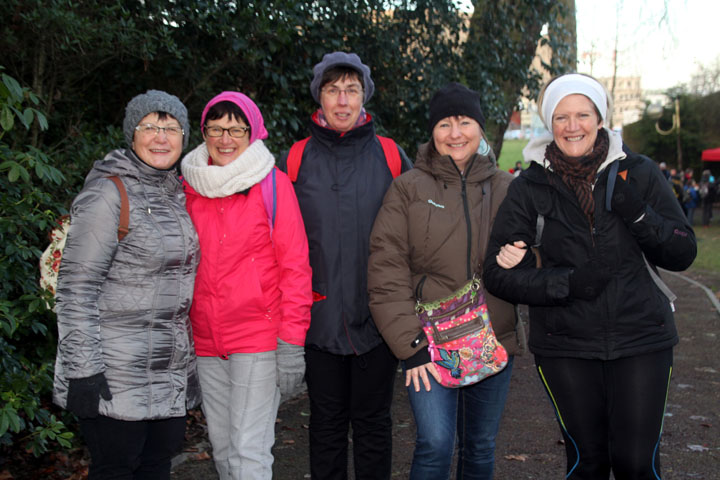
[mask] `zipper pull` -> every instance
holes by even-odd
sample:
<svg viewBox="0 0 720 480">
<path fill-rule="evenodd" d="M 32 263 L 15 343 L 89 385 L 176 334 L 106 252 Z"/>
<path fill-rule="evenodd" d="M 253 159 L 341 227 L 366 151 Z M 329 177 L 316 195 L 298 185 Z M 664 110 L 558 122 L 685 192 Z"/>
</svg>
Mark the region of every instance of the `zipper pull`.
<svg viewBox="0 0 720 480">
<path fill-rule="evenodd" d="M 425 339 L 425 335 L 424 331 L 421 330 L 419 334 L 416 337 L 410 344 L 411 348 L 416 348 L 423 339 L 424 337 Z"/>
</svg>

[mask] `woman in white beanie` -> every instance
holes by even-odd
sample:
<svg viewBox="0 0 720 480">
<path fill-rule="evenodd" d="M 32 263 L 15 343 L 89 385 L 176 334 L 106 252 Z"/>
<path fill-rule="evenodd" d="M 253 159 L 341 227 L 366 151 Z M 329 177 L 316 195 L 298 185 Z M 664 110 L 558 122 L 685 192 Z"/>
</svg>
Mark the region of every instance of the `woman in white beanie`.
<svg viewBox="0 0 720 480">
<path fill-rule="evenodd" d="M 529 349 L 534 353 L 538 373 L 551 401 L 565 441 L 568 479 L 608 479 L 612 470 L 615 479 L 660 479 L 659 448 L 673 358 L 673 347 L 678 341 L 671 300 L 662 290 L 660 279 L 654 280 L 655 266 L 674 271 L 685 270 L 696 257 L 695 235 L 657 164 L 625 147 L 620 134 L 605 127 L 611 103 L 603 86 L 591 76 L 568 74 L 553 79 L 540 95 L 539 108 L 549 133 L 530 141 L 522 153 L 530 165 L 511 185 L 496 218 L 484 267 L 485 286 L 494 294 L 511 302 L 530 305 Z"/>
<path fill-rule="evenodd" d="M 185 208 L 185 199 L 175 166 L 187 141 L 189 128 L 186 108 L 176 96 L 151 89 L 128 102 L 123 126 L 127 148 L 114 150 L 95 163 L 71 209 L 71 224 L 63 252 L 57 286 L 58 346 L 55 372 L 54 401 L 79 417 L 81 431 L 90 452 L 89 480 L 116 479 L 170 479 L 171 457 L 180 450 L 184 437 L 187 409 L 198 405 L 200 394 L 196 373 L 195 356 L 188 315 L 199 256 L 198 238 Z M 119 241 L 122 189 L 126 190 L 129 207 L 128 233 Z"/>
</svg>

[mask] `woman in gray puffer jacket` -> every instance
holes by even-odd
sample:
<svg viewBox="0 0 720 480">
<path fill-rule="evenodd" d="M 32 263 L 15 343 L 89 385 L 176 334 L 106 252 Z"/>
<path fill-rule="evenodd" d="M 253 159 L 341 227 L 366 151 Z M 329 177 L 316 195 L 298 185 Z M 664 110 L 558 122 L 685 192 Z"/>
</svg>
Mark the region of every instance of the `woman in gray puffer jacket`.
<svg viewBox="0 0 720 480">
<path fill-rule="evenodd" d="M 55 373 L 54 402 L 79 416 L 81 430 L 91 454 L 90 479 L 121 478 L 169 479 L 171 456 L 181 447 L 184 436 L 186 409 L 197 405 L 199 398 L 194 349 L 188 316 L 199 255 L 197 236 L 185 208 L 184 194 L 174 166 L 187 142 L 188 124 L 186 108 L 178 98 L 161 91 L 151 90 L 132 99 L 126 107 L 124 130 L 129 149 L 114 150 L 94 165 L 71 208 L 71 223 L 59 273 L 56 301 L 59 337 Z M 108 177 L 118 176 L 126 188 L 129 201 L 129 233 L 119 242 L 117 235 L 121 206 L 120 191 Z"/>
</svg>

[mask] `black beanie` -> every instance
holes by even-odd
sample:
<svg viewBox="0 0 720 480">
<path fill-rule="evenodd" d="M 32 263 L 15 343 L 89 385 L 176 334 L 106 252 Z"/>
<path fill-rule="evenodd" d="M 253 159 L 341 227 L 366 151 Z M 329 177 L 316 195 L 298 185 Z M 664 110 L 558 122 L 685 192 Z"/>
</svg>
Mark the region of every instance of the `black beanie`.
<svg viewBox="0 0 720 480">
<path fill-rule="evenodd" d="M 429 131 L 431 134 L 436 124 L 441 120 L 447 117 L 458 116 L 462 115 L 472 118 L 478 122 L 483 132 L 485 128 L 485 118 L 482 112 L 479 95 L 478 93 L 457 82 L 452 82 L 447 84 L 435 92 L 430 102 L 429 111 Z"/>
</svg>

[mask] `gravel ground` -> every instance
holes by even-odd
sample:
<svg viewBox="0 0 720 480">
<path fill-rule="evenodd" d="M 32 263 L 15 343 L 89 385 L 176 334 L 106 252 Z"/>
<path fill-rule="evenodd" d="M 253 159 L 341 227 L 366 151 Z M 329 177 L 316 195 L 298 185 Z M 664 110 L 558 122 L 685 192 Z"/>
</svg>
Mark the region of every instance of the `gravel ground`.
<svg viewBox="0 0 720 480">
<path fill-rule="evenodd" d="M 702 289 L 677 276 L 664 274 L 665 281 L 679 297 L 676 303 L 676 319 L 681 339 L 675 350 L 675 362 L 660 454 L 664 480 L 695 479 L 711 480 L 720 478 L 720 372 L 717 354 L 720 343 L 720 316 Z M 564 477 L 565 456 L 560 433 L 545 393 L 540 384 L 530 354 L 516 358 L 508 399 L 497 442 L 495 479 L 559 479 Z M 307 431 L 309 408 L 307 396 L 303 395 L 281 405 L 276 428 L 274 478 L 280 480 L 309 478 Z M 393 406 L 393 478 L 407 478 L 414 446 L 415 427 L 400 375 L 398 375 Z M 205 436 L 195 435 L 173 471 L 172 480 L 217 479 Z M 720 275 L 690 271 L 683 275 L 709 286 L 720 286 Z"/>
</svg>

